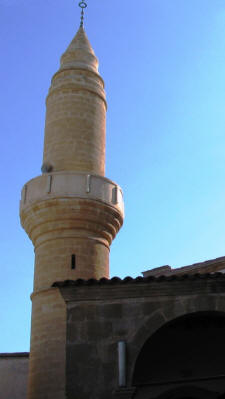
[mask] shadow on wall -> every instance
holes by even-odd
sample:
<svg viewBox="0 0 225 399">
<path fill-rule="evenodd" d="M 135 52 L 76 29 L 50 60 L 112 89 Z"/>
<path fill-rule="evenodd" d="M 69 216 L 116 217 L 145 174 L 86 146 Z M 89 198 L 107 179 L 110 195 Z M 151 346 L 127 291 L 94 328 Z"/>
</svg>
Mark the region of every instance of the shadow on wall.
<svg viewBox="0 0 225 399">
<path fill-rule="evenodd" d="M 205 389 L 200 388 L 192 386 L 184 386 L 179 388 L 173 389 L 159 396 L 158 399 L 220 399 L 217 394 L 211 392 Z"/>
<path fill-rule="evenodd" d="M 137 392 L 141 390 L 146 391 L 147 386 L 168 386 L 167 392 L 158 396 L 158 399 L 202 399 L 224 399 L 225 395 L 219 396 L 225 389 L 225 347 L 224 343 L 225 331 L 225 313 L 221 312 L 197 312 L 180 317 L 167 323 L 152 335 L 145 343 L 141 350 L 136 362 L 133 377 L 133 386 L 137 386 Z M 195 387 L 196 383 L 207 386 L 210 380 L 210 389 Z M 182 387 L 171 390 L 174 384 L 180 384 Z M 222 389 L 221 383 L 224 384 L 224 388 Z M 217 389 L 219 384 L 221 389 Z M 134 396 L 139 398 L 139 394 Z"/>
</svg>

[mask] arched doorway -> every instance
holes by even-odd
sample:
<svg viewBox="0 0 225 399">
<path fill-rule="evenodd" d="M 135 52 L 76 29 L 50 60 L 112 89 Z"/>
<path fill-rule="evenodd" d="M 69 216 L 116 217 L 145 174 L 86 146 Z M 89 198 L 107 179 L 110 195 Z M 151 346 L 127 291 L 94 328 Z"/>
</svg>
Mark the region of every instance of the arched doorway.
<svg viewBox="0 0 225 399">
<path fill-rule="evenodd" d="M 225 314 L 221 312 L 210 312 L 198 312 L 179 317 L 165 324 L 148 339 L 143 346 L 137 358 L 133 375 L 133 386 L 137 387 L 136 399 L 148 398 L 148 392 L 159 392 L 158 397 L 161 399 L 160 387 L 162 392 L 166 394 L 165 399 L 196 399 L 209 397 L 209 399 L 218 397 L 225 388 L 225 347 L 224 343 L 225 335 Z M 185 384 L 187 386 L 192 384 L 205 388 L 205 397 L 200 393 L 196 394 L 187 391 L 172 393 L 168 396 L 171 387 L 178 387 Z M 143 391 L 143 395 L 139 394 Z"/>
</svg>

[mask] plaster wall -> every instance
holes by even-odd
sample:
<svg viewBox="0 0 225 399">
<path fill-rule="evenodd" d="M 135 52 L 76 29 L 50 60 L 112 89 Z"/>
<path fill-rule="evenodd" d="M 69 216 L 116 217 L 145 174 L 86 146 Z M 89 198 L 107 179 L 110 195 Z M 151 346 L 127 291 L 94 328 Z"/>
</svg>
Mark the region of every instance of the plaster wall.
<svg viewBox="0 0 225 399">
<path fill-rule="evenodd" d="M 0 354 L 0 399 L 26 399 L 27 386 L 28 370 L 28 364 L 29 360 L 28 353 L 20 354 Z"/>
</svg>

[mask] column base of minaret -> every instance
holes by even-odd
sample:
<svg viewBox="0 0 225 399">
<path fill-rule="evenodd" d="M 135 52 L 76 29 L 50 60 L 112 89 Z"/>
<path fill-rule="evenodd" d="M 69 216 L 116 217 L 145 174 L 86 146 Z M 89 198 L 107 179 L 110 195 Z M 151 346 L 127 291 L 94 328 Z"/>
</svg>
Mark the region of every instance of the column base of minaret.
<svg viewBox="0 0 225 399">
<path fill-rule="evenodd" d="M 59 172 L 54 174 L 43 175 L 28 182 L 23 188 L 20 211 L 22 225 L 33 242 L 35 249 L 35 270 L 34 291 L 51 287 L 54 282 L 69 279 L 76 279 L 81 278 L 85 279 L 94 278 L 98 279 L 109 276 L 109 246 L 123 223 L 123 202 L 121 189 L 113 182 L 103 177 L 92 175 Z"/>
<path fill-rule="evenodd" d="M 30 347 L 29 370 L 28 387 L 27 399 L 42 399 L 46 398 L 53 399 L 66 399 L 66 323 L 67 317 L 66 306 L 57 288 L 51 288 L 49 289 L 37 292 L 31 296 L 32 300 L 31 344 Z"/>
</svg>

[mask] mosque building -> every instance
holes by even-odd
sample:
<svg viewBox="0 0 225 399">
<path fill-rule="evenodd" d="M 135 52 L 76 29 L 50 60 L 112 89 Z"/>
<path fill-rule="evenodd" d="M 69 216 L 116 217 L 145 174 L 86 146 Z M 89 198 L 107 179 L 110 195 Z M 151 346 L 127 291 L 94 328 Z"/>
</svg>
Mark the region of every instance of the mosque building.
<svg viewBox="0 0 225 399">
<path fill-rule="evenodd" d="M 165 266 L 144 272 L 142 277 L 121 279 L 116 277 L 109 279 L 109 251 L 112 241 L 123 224 L 124 208 L 122 189 L 114 182 L 105 177 L 105 126 L 107 105 L 103 80 L 98 71 L 98 61 L 83 27 L 84 11 L 87 3 L 81 1 L 82 14 L 80 28 L 61 58 L 59 70 L 53 76 L 46 102 L 46 116 L 42 174 L 26 183 L 22 190 L 20 209 L 21 223 L 33 244 L 35 252 L 34 287 L 31 297 L 32 305 L 31 342 L 30 353 L 0 354 L 0 399 L 202 399 L 225 399 L 225 257 L 177 269 Z"/>
</svg>

